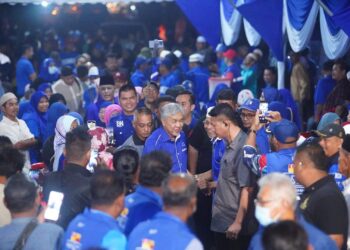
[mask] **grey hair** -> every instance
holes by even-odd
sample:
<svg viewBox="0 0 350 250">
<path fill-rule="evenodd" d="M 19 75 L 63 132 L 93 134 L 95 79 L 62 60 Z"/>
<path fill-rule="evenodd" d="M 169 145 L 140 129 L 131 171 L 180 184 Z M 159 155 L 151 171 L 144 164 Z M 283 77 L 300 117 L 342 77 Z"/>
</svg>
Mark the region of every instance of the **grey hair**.
<svg viewBox="0 0 350 250">
<path fill-rule="evenodd" d="M 183 116 L 184 114 L 183 110 L 180 104 L 174 103 L 169 103 L 160 108 L 160 115 L 161 119 L 165 119 L 170 116 L 179 113 L 181 113 Z"/>
<path fill-rule="evenodd" d="M 190 204 L 192 198 L 196 197 L 197 191 L 197 186 L 195 180 L 191 175 L 181 173 L 179 174 L 170 174 L 162 183 L 162 197 L 164 205 L 172 207 L 182 207 L 186 206 Z M 183 186 L 175 187 L 170 183 L 179 182 L 183 180 L 186 182 Z"/>
<path fill-rule="evenodd" d="M 258 182 L 259 188 L 260 186 L 260 190 L 265 187 L 269 187 L 273 196 L 273 197 L 270 198 L 280 198 L 285 200 L 290 203 L 293 207 L 294 208 L 296 207 L 297 199 L 297 194 L 295 186 L 287 175 L 280 173 L 272 173 L 262 177 Z"/>
</svg>

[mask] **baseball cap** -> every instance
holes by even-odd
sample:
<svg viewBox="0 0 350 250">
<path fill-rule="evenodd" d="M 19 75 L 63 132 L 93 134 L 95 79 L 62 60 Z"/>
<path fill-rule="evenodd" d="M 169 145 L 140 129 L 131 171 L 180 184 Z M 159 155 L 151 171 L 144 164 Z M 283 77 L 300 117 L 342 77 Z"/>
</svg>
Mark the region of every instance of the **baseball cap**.
<svg viewBox="0 0 350 250">
<path fill-rule="evenodd" d="M 320 137 L 322 137 L 327 138 L 335 136 L 341 138 L 343 138 L 345 134 L 345 132 L 342 126 L 338 124 L 332 123 L 330 124 L 328 124 L 324 129 L 313 131 Z"/>
<path fill-rule="evenodd" d="M 297 126 L 294 122 L 284 119 L 281 120 L 277 122 L 273 122 L 269 124 L 266 130 L 267 133 L 269 133 L 273 134 L 276 139 L 281 143 L 293 143 L 297 141 L 299 136 L 299 130 Z"/>
<path fill-rule="evenodd" d="M 146 64 L 147 62 L 147 61 L 146 57 L 142 56 L 137 56 L 136 60 L 135 58 L 134 66 L 135 68 L 139 68 L 142 64 Z"/>
<path fill-rule="evenodd" d="M 223 43 L 219 43 L 216 47 L 215 51 L 218 52 L 225 52 L 226 48 L 226 47 Z"/>
<path fill-rule="evenodd" d="M 223 55 L 224 57 L 230 59 L 228 60 L 233 60 L 237 55 L 236 51 L 232 49 L 228 49 L 227 51 L 223 53 Z"/>
<path fill-rule="evenodd" d="M 197 43 L 206 43 L 206 40 L 204 36 L 198 36 L 196 40 Z"/>
<path fill-rule="evenodd" d="M 248 99 L 241 105 L 239 109 L 241 110 L 244 109 L 251 111 L 256 112 L 259 108 L 260 101 L 258 99 L 254 98 L 250 98 Z"/>
<path fill-rule="evenodd" d="M 98 76 L 97 77 L 99 76 L 99 71 L 97 67 L 96 66 L 92 66 L 89 70 L 88 75 L 90 77 Z"/>
<path fill-rule="evenodd" d="M 240 91 L 237 98 L 237 102 L 239 105 L 243 105 L 243 103 L 247 102 L 245 101 L 251 98 L 254 98 L 254 96 L 252 92 L 248 89 L 244 89 Z"/>
<path fill-rule="evenodd" d="M 11 92 L 7 92 L 9 93 L 5 93 L 2 97 L 1 95 L 0 102 L 0 106 L 2 106 L 8 101 L 12 99 L 16 99 L 17 101 L 17 97 Z"/>
<path fill-rule="evenodd" d="M 189 61 L 190 63 L 197 62 L 203 62 L 203 57 L 202 55 L 198 53 L 195 53 L 189 56 Z"/>
</svg>

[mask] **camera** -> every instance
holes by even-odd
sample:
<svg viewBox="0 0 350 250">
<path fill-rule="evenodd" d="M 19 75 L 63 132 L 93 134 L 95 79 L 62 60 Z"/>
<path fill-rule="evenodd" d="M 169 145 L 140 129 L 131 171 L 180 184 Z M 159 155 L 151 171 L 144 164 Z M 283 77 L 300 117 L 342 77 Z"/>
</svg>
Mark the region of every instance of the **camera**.
<svg viewBox="0 0 350 250">
<path fill-rule="evenodd" d="M 163 40 L 153 39 L 155 40 L 150 40 L 149 43 L 149 48 L 154 49 L 164 48 L 164 45 Z"/>
</svg>

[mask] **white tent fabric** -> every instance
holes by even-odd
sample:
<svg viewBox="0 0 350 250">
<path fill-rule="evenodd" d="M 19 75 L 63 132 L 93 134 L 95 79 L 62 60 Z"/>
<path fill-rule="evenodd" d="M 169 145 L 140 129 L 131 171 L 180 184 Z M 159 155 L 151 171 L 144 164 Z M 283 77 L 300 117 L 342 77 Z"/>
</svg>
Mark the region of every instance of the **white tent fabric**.
<svg viewBox="0 0 350 250">
<path fill-rule="evenodd" d="M 287 3 L 286 5 L 287 0 L 284 0 L 283 9 L 283 14 L 284 22 L 287 32 L 289 42 L 293 51 L 298 52 L 304 49 L 307 45 L 310 40 L 312 34 L 314 29 L 319 7 L 318 3 L 315 0 L 314 2 L 309 14 L 309 15 L 304 25 L 300 31 L 296 30 L 290 22 L 289 19 L 287 7 Z"/>
<path fill-rule="evenodd" d="M 246 19 L 243 19 L 244 30 L 249 44 L 251 46 L 258 46 L 261 40 L 261 36 L 259 34 L 250 24 Z"/>
<path fill-rule="evenodd" d="M 348 50 L 350 46 L 350 40 L 349 38 L 343 30 L 339 30 L 339 31 L 336 35 L 332 35 L 327 24 L 325 15 L 324 11 L 320 6 L 320 25 L 322 41 L 323 46 L 326 56 L 330 59 L 335 59 L 344 56 L 345 54 Z"/>
<path fill-rule="evenodd" d="M 226 45 L 230 45 L 235 43 L 237 40 L 239 36 L 242 21 L 242 17 L 238 11 L 234 10 L 232 15 L 229 21 L 226 20 L 224 13 L 223 4 L 221 0 L 220 2 L 220 16 L 223 40 Z M 238 0 L 238 4 L 242 2 L 241 0 Z"/>
</svg>

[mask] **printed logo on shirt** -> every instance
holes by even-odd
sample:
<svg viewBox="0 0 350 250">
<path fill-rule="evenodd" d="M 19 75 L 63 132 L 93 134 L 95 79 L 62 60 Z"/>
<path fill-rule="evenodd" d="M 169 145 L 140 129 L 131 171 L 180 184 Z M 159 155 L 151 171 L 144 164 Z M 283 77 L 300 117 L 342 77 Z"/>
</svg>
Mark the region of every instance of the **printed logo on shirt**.
<svg viewBox="0 0 350 250">
<path fill-rule="evenodd" d="M 123 120 L 121 121 L 116 121 L 116 127 L 124 127 L 124 121 Z"/>
<path fill-rule="evenodd" d="M 306 209 L 308 205 L 309 197 L 307 198 L 300 204 L 300 208 L 303 210 L 305 210 Z"/>
<path fill-rule="evenodd" d="M 81 242 L 80 244 L 81 238 L 81 234 L 74 232 L 73 231 L 69 240 L 67 240 L 66 244 L 66 248 L 69 249 L 73 250 L 77 249 L 81 249 Z"/>
<path fill-rule="evenodd" d="M 129 211 L 128 212 L 128 208 L 124 208 L 121 213 L 120 215 L 124 217 L 126 217 L 127 216 Z"/>
<path fill-rule="evenodd" d="M 154 250 L 155 248 L 155 242 L 153 240 L 147 239 L 142 239 L 142 243 L 141 247 L 138 247 L 137 250 Z"/>
<path fill-rule="evenodd" d="M 80 242 L 81 240 L 81 234 L 74 232 L 73 231 L 70 239 L 70 240 L 76 242 Z"/>
</svg>

